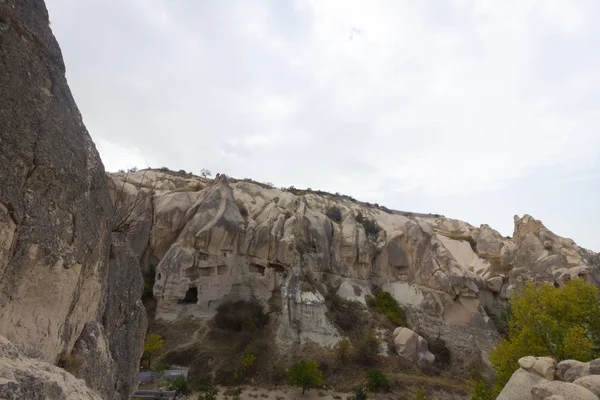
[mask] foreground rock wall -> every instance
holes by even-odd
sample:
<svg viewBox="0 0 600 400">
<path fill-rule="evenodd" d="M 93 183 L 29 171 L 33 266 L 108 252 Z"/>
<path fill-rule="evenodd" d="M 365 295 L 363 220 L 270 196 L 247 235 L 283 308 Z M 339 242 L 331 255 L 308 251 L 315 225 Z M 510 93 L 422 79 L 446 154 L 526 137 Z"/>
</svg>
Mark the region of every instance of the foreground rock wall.
<svg viewBox="0 0 600 400">
<path fill-rule="evenodd" d="M 497 398 L 497 400 L 594 400 L 600 399 L 600 359 L 585 363 L 574 360 L 565 360 L 558 363 L 550 357 L 530 357 L 522 357 L 519 361 L 520 368 L 514 373 Z"/>
<path fill-rule="evenodd" d="M 0 333 L 28 355 L 54 365 L 71 356 L 76 343 L 86 341 L 88 350 L 105 356 L 95 361 L 109 372 L 114 367 L 115 375 L 104 382 L 90 383 L 107 398 L 127 397 L 135 381 L 135 370 L 141 354 L 140 341 L 146 325 L 140 301 L 141 279 L 137 258 L 123 256 L 127 248 L 116 243 L 111 231 L 112 206 L 101 161 L 79 113 L 66 82 L 64 65 L 59 47 L 50 29 L 47 11 L 42 0 L 0 0 L 0 150 Z M 91 331 L 96 335 L 93 341 L 85 338 Z M 116 286 L 122 278 L 127 283 Z"/>
<path fill-rule="evenodd" d="M 152 227 L 141 224 L 131 236 L 144 269 L 153 263 L 156 268 L 155 297 L 157 301 L 157 320 L 168 321 L 190 318 L 201 319 L 212 315 L 223 301 L 254 298 L 260 301 L 271 311 L 281 312 L 278 336 L 280 347 L 309 340 L 329 346 L 341 337 L 327 318 L 323 294 L 331 287 L 342 297 L 363 303 L 376 285 L 390 292 L 408 310 L 411 328 L 429 338 L 442 338 L 453 351 L 453 360 L 463 365 L 481 358 L 485 360 L 498 335 L 484 308 L 500 313 L 511 294 L 526 280 L 547 280 L 561 284 L 572 277 L 581 276 L 593 281 L 598 272 L 593 253 L 551 233 L 538 221 L 529 216 L 515 217 L 515 238 L 504 237 L 487 225 L 476 228 L 464 222 L 443 217 L 394 211 L 356 201 L 347 197 L 319 192 L 276 189 L 256 182 L 230 180 L 222 175 L 212 180 L 166 170 L 147 170 L 131 173 L 111 174 L 113 198 L 125 190 L 133 200 L 142 192 L 152 198 L 151 207 L 141 207 Z M 369 233 L 358 220 L 359 215 L 376 222 L 381 231 Z M 339 210 L 339 217 L 327 217 L 333 207 Z"/>
</svg>

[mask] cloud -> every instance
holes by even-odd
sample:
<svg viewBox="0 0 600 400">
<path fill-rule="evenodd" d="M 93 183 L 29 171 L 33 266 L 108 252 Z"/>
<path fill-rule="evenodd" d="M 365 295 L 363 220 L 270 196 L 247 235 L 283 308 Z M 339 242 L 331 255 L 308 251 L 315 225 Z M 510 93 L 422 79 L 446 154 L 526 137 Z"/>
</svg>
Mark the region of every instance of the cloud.
<svg viewBox="0 0 600 400">
<path fill-rule="evenodd" d="M 201 2 L 189 0 L 47 0 L 52 22 L 66 58 L 68 79 L 89 128 L 110 170 L 143 161 L 199 172 L 200 168 L 272 182 L 284 186 L 310 187 L 350 193 L 355 196 L 383 196 L 403 206 L 397 198 L 438 197 L 443 201 L 511 190 L 521 182 L 536 178 L 540 170 L 563 171 L 571 180 L 599 172 L 600 137 L 596 131 L 600 123 L 600 56 L 597 52 L 600 30 L 595 24 L 600 6 L 596 1 L 538 0 L 477 1 L 473 0 L 369 1 L 272 0 Z"/>
</svg>

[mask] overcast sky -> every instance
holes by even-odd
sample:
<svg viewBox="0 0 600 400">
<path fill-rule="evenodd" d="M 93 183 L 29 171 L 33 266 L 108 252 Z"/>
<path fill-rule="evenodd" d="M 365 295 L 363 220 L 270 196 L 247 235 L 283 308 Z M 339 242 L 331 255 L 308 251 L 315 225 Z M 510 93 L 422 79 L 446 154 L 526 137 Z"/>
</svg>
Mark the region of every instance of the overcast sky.
<svg viewBox="0 0 600 400">
<path fill-rule="evenodd" d="M 528 213 L 543 221 L 553 232 L 600 252 L 600 58 L 600 2 L 593 0 L 488 1 L 448 0 L 391 1 L 313 0 L 47 0 L 52 27 L 64 53 L 69 83 L 86 124 L 109 171 L 135 166 L 169 167 L 198 173 L 203 168 L 241 178 L 247 177 L 276 184 L 340 192 L 400 210 L 439 213 L 475 224 L 487 223 L 507 236 L 513 233 L 513 215 Z"/>
</svg>

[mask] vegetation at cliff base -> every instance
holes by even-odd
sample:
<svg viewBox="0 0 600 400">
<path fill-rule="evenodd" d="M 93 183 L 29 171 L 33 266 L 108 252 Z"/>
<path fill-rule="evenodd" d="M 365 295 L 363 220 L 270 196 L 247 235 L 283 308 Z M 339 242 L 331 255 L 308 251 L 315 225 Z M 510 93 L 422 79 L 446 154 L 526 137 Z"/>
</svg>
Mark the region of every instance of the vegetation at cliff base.
<svg viewBox="0 0 600 400">
<path fill-rule="evenodd" d="M 303 395 L 307 389 L 319 387 L 323 385 L 322 373 L 317 362 L 313 360 L 309 361 L 304 360 L 293 365 L 286 372 L 292 385 L 302 388 Z"/>
<path fill-rule="evenodd" d="M 600 292 L 596 286 L 581 279 L 575 279 L 558 288 L 549 283 L 537 284 L 530 282 L 524 284 L 517 295 L 511 301 L 511 317 L 508 323 L 508 338 L 503 340 L 491 353 L 490 360 L 496 374 L 496 390 L 501 389 L 510 378 L 513 372 L 519 368 L 518 360 L 525 356 L 550 356 L 558 361 L 573 359 L 585 362 L 600 356 Z"/>
<path fill-rule="evenodd" d="M 147 335 L 146 340 L 144 346 L 144 353 L 143 357 L 144 357 L 147 363 L 147 368 L 152 368 L 152 362 L 155 357 L 162 351 L 164 346 L 164 342 L 163 338 L 159 335 L 151 333 Z"/>
</svg>

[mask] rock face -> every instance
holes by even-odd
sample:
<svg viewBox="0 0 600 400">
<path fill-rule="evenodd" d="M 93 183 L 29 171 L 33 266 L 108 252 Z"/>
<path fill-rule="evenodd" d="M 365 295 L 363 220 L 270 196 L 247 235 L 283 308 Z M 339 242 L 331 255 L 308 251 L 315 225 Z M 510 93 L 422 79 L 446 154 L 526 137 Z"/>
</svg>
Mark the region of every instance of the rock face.
<svg viewBox="0 0 600 400">
<path fill-rule="evenodd" d="M 497 398 L 499 400 L 537 400 L 560 399 L 597 400 L 600 393 L 600 375 L 589 375 L 589 363 L 584 363 L 574 360 L 566 360 L 556 364 L 554 359 L 547 357 L 522 357 L 519 361 L 520 368 L 514 373 Z M 575 376 L 579 377 L 573 380 Z"/>
<path fill-rule="evenodd" d="M 515 219 L 515 238 L 506 238 L 486 225 L 476 228 L 464 222 L 439 216 L 401 212 L 359 202 L 348 197 L 320 192 L 276 189 L 253 181 L 239 181 L 220 176 L 213 180 L 165 169 L 110 174 L 114 199 L 119 191 L 134 199 L 140 192 L 151 193 L 152 201 L 143 213 L 152 226 L 137 227 L 131 238 L 144 270 L 156 266 L 154 294 L 157 301 L 156 318 L 166 322 L 189 318 L 200 319 L 211 317 L 219 305 L 229 300 L 252 299 L 260 301 L 269 312 L 281 313 L 277 337 L 280 347 L 295 342 L 315 341 L 324 345 L 333 344 L 341 336 L 325 317 L 326 309 L 323 292 L 331 288 L 344 298 L 364 303 L 375 285 L 391 293 L 406 310 L 410 328 L 423 337 L 442 339 L 451 351 L 453 364 L 465 365 L 475 359 L 486 359 L 498 335 L 484 308 L 499 314 L 507 304 L 507 299 L 523 282 L 533 279 L 561 283 L 574 276 L 596 281 L 598 256 L 552 233 L 530 215 Z M 369 225 L 356 221 L 359 215 L 379 226 L 379 231 L 366 230 Z"/>
<path fill-rule="evenodd" d="M 76 378 L 62 369 L 43 361 L 25 357 L 21 352 L 4 337 L 0 336 L 0 398 L 8 400 L 19 400 L 23 399 L 34 400 L 102 400 L 100 396 L 87 387 L 83 381 Z"/>
<path fill-rule="evenodd" d="M 103 166 L 84 125 L 66 82 L 64 65 L 59 47 L 49 27 L 48 15 L 43 0 L 5 0 L 0 2 L 0 87 L 0 248 L 0 333 L 27 354 L 53 365 L 70 356 L 77 342 L 91 354 L 103 354 L 107 371 L 115 370 L 115 379 L 90 385 L 104 394 L 104 398 L 118 398 L 115 389 L 126 399 L 136 378 L 133 373 L 141 355 L 138 339 L 143 335 L 146 323 L 137 300 L 141 290 L 141 279 L 137 258 L 124 260 L 121 247 L 115 245 L 111 233 L 112 207 Z M 125 284 L 129 292 L 120 292 L 124 288 L 115 286 L 120 279 L 130 279 Z M 119 267 L 128 272 L 109 267 L 113 258 L 120 261 Z M 125 345 L 129 351 L 121 353 Z"/>
<path fill-rule="evenodd" d="M 427 341 L 410 329 L 401 327 L 396 329 L 393 334 L 394 338 L 393 342 L 398 355 L 407 360 L 415 363 L 421 367 L 431 366 L 435 360 L 435 356 L 428 350 L 428 345 Z"/>
</svg>

